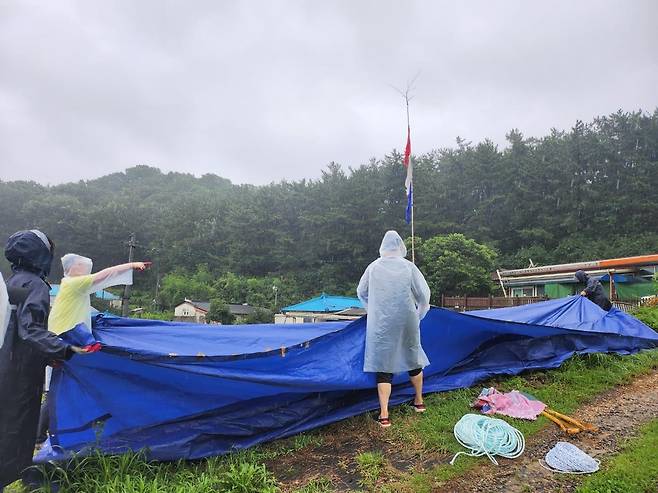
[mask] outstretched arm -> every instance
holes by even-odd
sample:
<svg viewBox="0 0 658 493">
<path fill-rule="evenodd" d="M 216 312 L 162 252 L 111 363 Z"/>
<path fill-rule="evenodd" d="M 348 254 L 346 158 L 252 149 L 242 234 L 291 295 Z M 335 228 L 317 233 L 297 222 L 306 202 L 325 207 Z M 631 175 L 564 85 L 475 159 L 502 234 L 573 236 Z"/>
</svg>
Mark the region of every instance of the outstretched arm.
<svg viewBox="0 0 658 493">
<path fill-rule="evenodd" d="M 112 277 L 134 269 L 139 270 L 144 270 L 146 267 L 146 263 L 142 262 L 131 262 L 127 263 L 118 265 L 104 269 L 94 274 L 93 275 L 93 283 L 98 284 L 102 283 Z"/>
</svg>

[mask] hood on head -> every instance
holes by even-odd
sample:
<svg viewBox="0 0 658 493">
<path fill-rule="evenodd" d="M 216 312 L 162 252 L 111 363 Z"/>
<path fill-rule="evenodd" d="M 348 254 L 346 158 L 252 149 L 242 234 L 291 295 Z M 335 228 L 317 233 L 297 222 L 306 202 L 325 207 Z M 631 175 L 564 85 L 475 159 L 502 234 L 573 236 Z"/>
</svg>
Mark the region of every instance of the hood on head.
<svg viewBox="0 0 658 493">
<path fill-rule="evenodd" d="M 407 250 L 403 240 L 397 232 L 393 230 L 388 230 L 385 234 L 379 250 L 380 256 L 385 257 L 406 257 L 407 253 Z"/>
<path fill-rule="evenodd" d="M 582 270 L 578 270 L 575 274 L 576 279 L 580 282 L 586 284 L 589 279 L 589 277 L 586 273 L 586 272 Z"/>
<path fill-rule="evenodd" d="M 76 275 L 90 275 L 93 267 L 93 261 L 89 258 L 76 254 L 70 253 L 65 255 L 61 259 L 64 276 L 69 277 L 73 268 L 76 267 Z"/>
<path fill-rule="evenodd" d="M 38 230 L 27 230 L 17 232 L 10 236 L 5 247 L 5 257 L 12 265 L 12 270 L 28 270 L 34 272 L 44 278 L 49 274 L 53 257 L 53 247 L 50 241 L 45 234 Z"/>
</svg>

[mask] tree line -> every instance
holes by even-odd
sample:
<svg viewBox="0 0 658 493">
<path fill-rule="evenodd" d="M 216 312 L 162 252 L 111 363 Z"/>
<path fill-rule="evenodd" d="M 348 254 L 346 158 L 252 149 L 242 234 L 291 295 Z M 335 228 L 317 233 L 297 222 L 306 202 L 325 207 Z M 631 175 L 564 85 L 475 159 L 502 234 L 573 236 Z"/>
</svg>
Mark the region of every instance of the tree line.
<svg viewBox="0 0 658 493">
<path fill-rule="evenodd" d="M 236 185 L 219 176 L 161 172 L 156 168 L 140 165 L 93 180 L 49 186 L 27 181 L 0 182 L 0 235 L 5 238 L 17 230 L 39 226 L 55 240 L 59 253 L 76 252 L 93 258 L 97 268 L 126 261 L 128 233 L 136 232 L 139 245 L 136 256 L 154 261 L 154 268 L 137 283 L 138 291 L 167 309 L 191 287 L 173 288 L 178 282 L 207 274 L 214 292 L 187 295 L 208 296 L 231 302 L 250 301 L 272 305 L 273 286 L 278 284 L 280 304 L 323 292 L 351 293 L 366 265 L 376 257 L 384 231 L 396 228 L 404 238 L 411 234 L 405 222 L 404 170 L 400 153 L 394 152 L 351 169 L 331 162 L 317 180 L 284 181 L 263 186 Z M 579 121 L 569 130 L 552 130 L 543 137 L 526 138 L 517 130 L 510 131 L 504 148 L 488 140 L 474 144 L 458 137 L 456 146 L 414 156 L 416 235 L 430 244 L 419 241 L 420 260 L 445 294 L 480 294 L 492 290 L 492 285 L 466 281 L 464 272 L 527 266 L 529 260 L 541 264 L 646 253 L 658 250 L 658 109 L 652 113 L 621 111 L 586 123 Z M 219 279 L 234 277 L 253 288 L 226 294 L 217 289 Z M 464 250 L 464 262 L 450 253 L 455 234 L 463 236 L 458 242 Z M 479 249 L 467 240 L 486 247 L 475 259 L 467 257 Z M 61 269 L 56 265 L 52 279 L 61 277 Z M 456 274 L 444 274 L 459 264 Z"/>
</svg>

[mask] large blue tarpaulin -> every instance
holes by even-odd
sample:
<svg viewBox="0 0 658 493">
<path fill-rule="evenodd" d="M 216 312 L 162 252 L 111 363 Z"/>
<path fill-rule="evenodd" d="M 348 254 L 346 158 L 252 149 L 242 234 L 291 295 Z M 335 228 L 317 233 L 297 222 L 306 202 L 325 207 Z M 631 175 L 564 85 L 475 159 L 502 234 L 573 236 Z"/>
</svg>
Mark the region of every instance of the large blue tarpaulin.
<svg viewBox="0 0 658 493">
<path fill-rule="evenodd" d="M 105 346 L 102 352 L 87 356 L 77 356 L 55 371 L 51 388 L 51 446 L 40 452 L 39 461 L 96 448 L 109 454 L 144 449 L 150 458 L 162 460 L 193 459 L 217 455 L 307 430 L 378 408 L 374 375 L 362 372 L 365 340 L 365 317 L 356 321 L 292 325 L 211 326 L 100 316 L 95 321 L 94 336 Z M 421 324 L 422 344 L 432 364 L 425 369 L 425 391 L 436 392 L 469 386 L 492 375 L 515 374 L 525 370 L 556 367 L 575 353 L 611 352 L 627 354 L 658 346 L 658 334 L 640 321 L 616 309 L 606 312 L 579 295 L 515 308 L 482 311 L 463 314 L 433 307 Z M 406 375 L 398 375 L 395 379 L 391 403 L 401 403 L 414 396 Z"/>
</svg>

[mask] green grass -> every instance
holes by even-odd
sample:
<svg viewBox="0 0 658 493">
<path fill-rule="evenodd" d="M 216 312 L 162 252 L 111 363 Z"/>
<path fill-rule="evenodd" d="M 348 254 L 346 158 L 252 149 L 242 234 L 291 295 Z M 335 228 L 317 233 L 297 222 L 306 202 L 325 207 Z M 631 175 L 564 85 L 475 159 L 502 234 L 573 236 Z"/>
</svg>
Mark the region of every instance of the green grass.
<svg viewBox="0 0 658 493">
<path fill-rule="evenodd" d="M 653 306 L 645 306 L 635 309 L 632 314 L 646 324 L 658 332 L 658 305 Z"/>
<path fill-rule="evenodd" d="M 307 482 L 306 485 L 294 491 L 294 493 L 333 493 L 335 490 L 332 482 L 329 478 L 323 477 L 314 478 Z"/>
<path fill-rule="evenodd" d="M 245 454 L 237 454 L 223 458 L 213 458 L 197 463 L 157 463 L 145 461 L 140 454 L 127 454 L 120 456 L 104 456 L 99 454 L 73 461 L 67 471 L 60 468 L 52 469 L 45 474 L 52 480 L 58 480 L 62 486 L 61 493 L 214 493 L 219 491 L 227 493 L 275 493 L 279 491 L 277 481 L 262 463 L 250 462 Z M 48 492 L 50 488 L 44 488 L 40 491 Z"/>
<path fill-rule="evenodd" d="M 627 442 L 622 452 L 611 459 L 610 463 L 604 466 L 602 471 L 589 477 L 578 489 L 577 493 L 649 493 L 658 491 L 658 418 L 643 427 L 639 436 Z"/>
<path fill-rule="evenodd" d="M 378 452 L 365 452 L 356 456 L 356 460 L 359 472 L 362 478 L 359 482 L 360 486 L 370 489 L 374 488 L 382 473 L 386 465 L 386 462 L 382 453 Z"/>
<path fill-rule="evenodd" d="M 391 411 L 393 426 L 385 431 L 377 430 L 402 453 L 408 456 L 434 454 L 444 455 L 446 459 L 462 449 L 453 437 L 453 425 L 462 415 L 471 411 L 469 406 L 484 385 L 496 386 L 500 391 L 519 390 L 529 392 L 561 412 L 569 413 L 598 394 L 617 385 L 628 382 L 638 375 L 658 366 L 658 349 L 630 356 L 602 355 L 578 356 L 564 363 L 560 369 L 533 372 L 520 376 L 496 378 L 475 387 L 426 396 L 427 412 L 419 416 L 408 406 L 400 406 Z M 58 469 L 50 473 L 62 482 L 62 493 L 185 493 L 228 492 L 272 493 L 281 487 L 263 464 L 284 456 L 299 457 L 300 463 L 309 449 L 321 448 L 325 440 L 323 433 L 337 433 L 333 428 L 326 432 L 319 430 L 221 457 L 193 463 L 149 463 L 137 453 L 114 457 L 98 455 L 74 461 L 66 471 Z M 439 489 L 442 483 L 467 471 L 484 460 L 460 456 L 453 467 L 444 463 L 429 469 L 400 473 L 391 468 L 387 457 L 379 450 L 355 451 L 352 458 L 361 479 L 360 486 L 365 489 L 378 487 L 380 491 L 425 493 Z M 327 493 L 332 491 L 331 481 L 326 478 L 313 478 L 296 493 Z M 541 417 L 536 421 L 508 420 L 528 437 L 547 425 L 554 426 Z M 359 424 L 358 429 L 366 428 L 368 421 L 359 415 L 349 422 Z M 13 493 L 23 491 L 14 487 L 6 491 Z"/>
<path fill-rule="evenodd" d="M 502 391 L 518 390 L 528 392 L 544 402 L 550 407 L 564 413 L 570 413 L 595 396 L 617 385 L 629 382 L 635 377 L 658 366 L 658 349 L 629 356 L 598 354 L 574 357 L 563 364 L 559 369 L 533 372 L 526 375 L 494 379 L 482 385 L 491 385 Z M 423 450 L 451 455 L 463 450 L 453 437 L 453 426 L 465 413 L 472 412 L 468 407 L 483 386 L 468 388 L 426 396 L 427 411 L 421 419 L 412 419 L 407 409 L 396 409 L 392 414 L 396 439 L 404 443 L 415 443 Z M 443 483 L 462 474 L 479 462 L 489 460 L 485 458 L 473 459 L 460 456 L 454 465 L 442 464 L 429 471 L 418 472 L 402 479 L 399 486 L 415 492 L 430 491 L 430 486 L 437 488 Z M 537 421 L 516 420 L 502 416 L 497 416 L 508 421 L 528 438 L 547 425 L 554 426 L 541 415 Z"/>
</svg>

